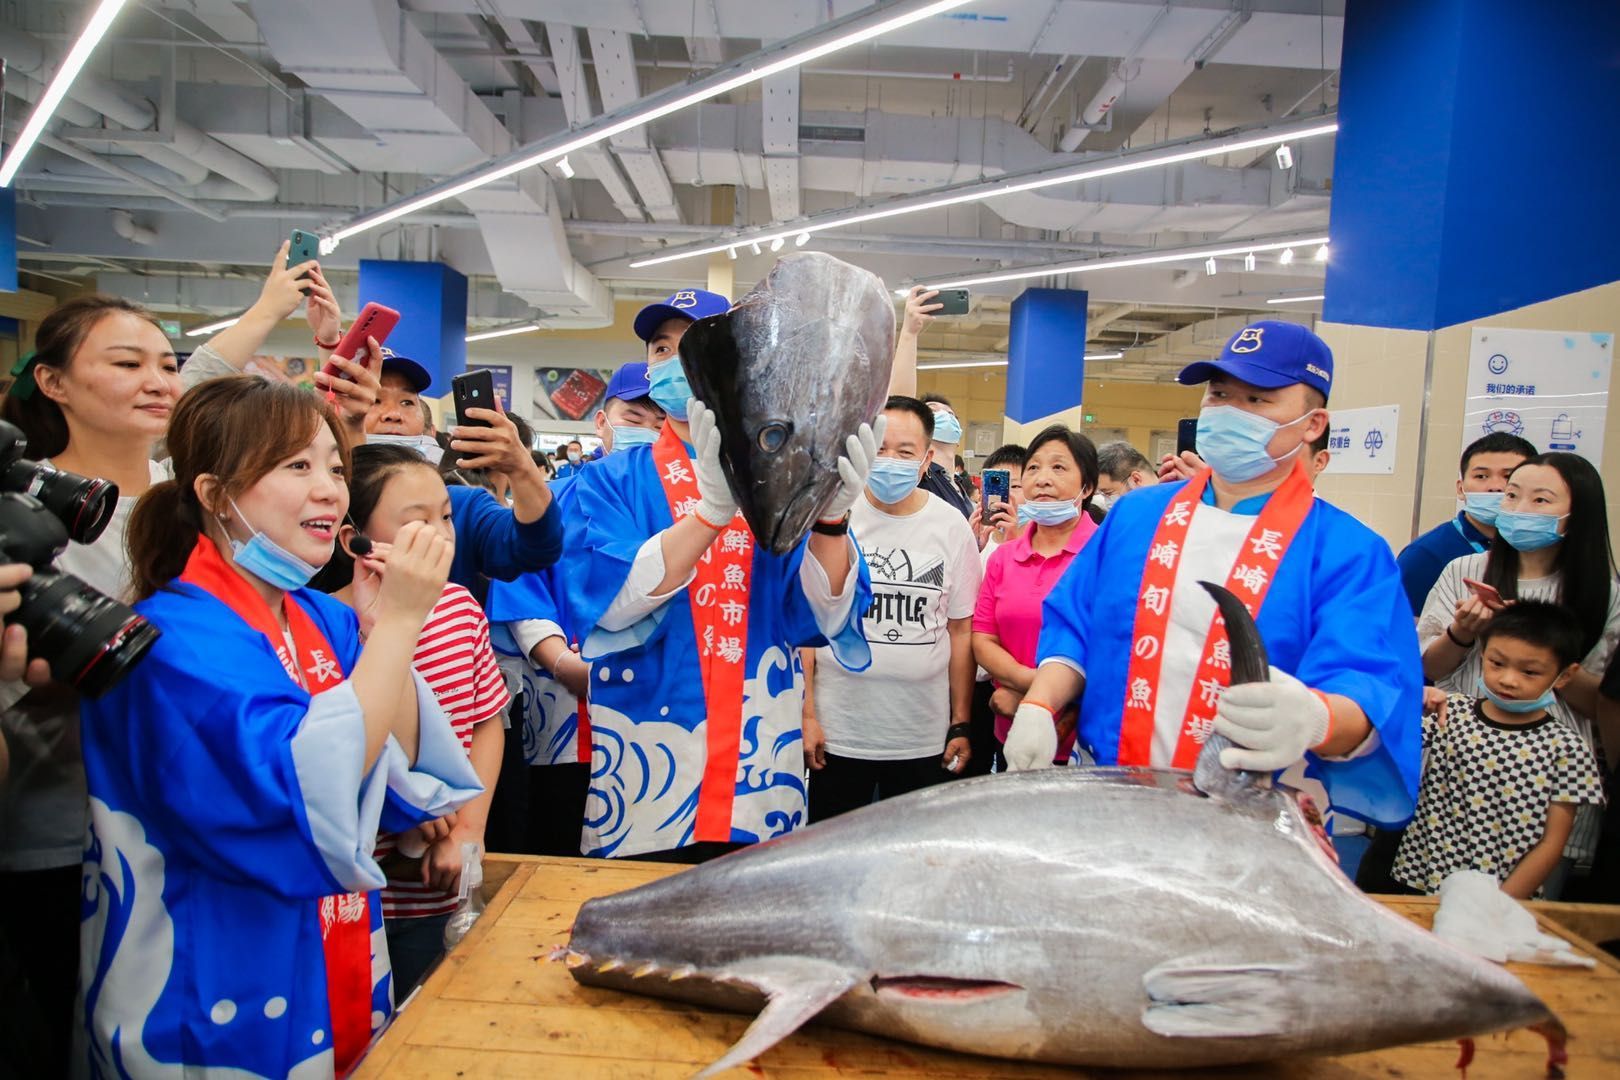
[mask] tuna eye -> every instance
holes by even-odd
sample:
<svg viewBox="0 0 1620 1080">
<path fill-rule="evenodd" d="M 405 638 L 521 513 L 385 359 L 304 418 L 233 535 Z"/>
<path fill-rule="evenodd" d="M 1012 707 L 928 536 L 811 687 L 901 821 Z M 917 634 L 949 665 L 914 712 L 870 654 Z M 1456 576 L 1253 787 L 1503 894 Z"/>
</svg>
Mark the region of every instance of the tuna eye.
<svg viewBox="0 0 1620 1080">
<path fill-rule="evenodd" d="M 775 421 L 762 426 L 757 433 L 756 442 L 760 449 L 769 453 L 773 453 L 779 450 L 787 442 L 792 430 L 791 422 Z"/>
</svg>

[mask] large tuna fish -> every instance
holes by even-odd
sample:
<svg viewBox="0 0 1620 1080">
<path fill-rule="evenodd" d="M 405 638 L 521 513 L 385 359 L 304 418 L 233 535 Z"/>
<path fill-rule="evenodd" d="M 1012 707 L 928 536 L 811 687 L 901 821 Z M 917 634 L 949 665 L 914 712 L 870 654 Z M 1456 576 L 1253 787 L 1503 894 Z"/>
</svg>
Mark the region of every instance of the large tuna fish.
<svg viewBox="0 0 1620 1080">
<path fill-rule="evenodd" d="M 681 338 L 680 355 L 695 396 L 714 412 L 722 439 L 722 464 L 739 506 L 759 542 L 778 555 L 788 553 L 799 543 L 841 482 L 836 464 L 848 438 L 877 415 L 887 397 L 894 344 L 893 304 L 877 276 L 822 253 L 800 253 L 782 257 L 766 278 L 727 313 L 697 321 Z"/>
<path fill-rule="evenodd" d="M 625 893 L 589 901 L 580 910 L 566 957 L 578 981 L 761 1014 L 711 1073 L 755 1057 L 814 1017 L 856 1030 L 973 1053 L 1079 1065 L 1171 1067 L 1244 1063 L 1298 1054 L 1340 1054 L 1540 1023 L 1551 1038 L 1561 1030 L 1545 1006 L 1513 975 L 1428 933 L 1361 894 L 1332 861 L 1307 802 L 1259 777 L 1221 771 L 1214 739 L 1195 774 L 1162 768 L 1048 769 L 949 783 L 866 808 Z M 1253 681 L 1268 670 L 1253 622 L 1231 594 L 1216 592 L 1232 638 L 1235 679 Z"/>
</svg>

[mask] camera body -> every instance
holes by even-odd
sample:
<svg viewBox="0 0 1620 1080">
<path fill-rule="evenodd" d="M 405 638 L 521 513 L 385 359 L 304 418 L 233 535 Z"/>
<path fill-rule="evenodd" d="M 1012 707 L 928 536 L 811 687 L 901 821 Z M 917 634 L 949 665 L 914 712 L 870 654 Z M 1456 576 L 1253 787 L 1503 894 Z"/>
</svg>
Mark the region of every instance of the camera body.
<svg viewBox="0 0 1620 1080">
<path fill-rule="evenodd" d="M 144 656 L 161 632 L 125 604 L 104 595 L 74 575 L 56 570 L 52 564 L 70 542 L 93 543 L 108 526 L 117 507 L 118 487 L 104 480 L 77 476 L 22 457 L 27 437 L 15 426 L 0 420 L 0 563 L 27 563 L 34 574 L 20 586 L 21 605 L 7 620 L 23 626 L 28 633 L 31 655 L 46 659 L 56 680 L 67 683 L 86 696 L 95 697 L 106 691 Z"/>
</svg>

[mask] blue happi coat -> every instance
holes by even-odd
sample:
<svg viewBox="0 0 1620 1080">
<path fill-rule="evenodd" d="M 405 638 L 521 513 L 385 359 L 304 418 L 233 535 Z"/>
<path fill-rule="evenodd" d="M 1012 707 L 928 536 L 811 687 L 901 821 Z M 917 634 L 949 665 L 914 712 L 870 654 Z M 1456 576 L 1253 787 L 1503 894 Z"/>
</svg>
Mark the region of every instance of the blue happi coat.
<svg viewBox="0 0 1620 1080">
<path fill-rule="evenodd" d="M 1377 749 L 1346 761 L 1307 755 L 1304 774 L 1322 785 L 1335 811 L 1384 826 L 1409 819 L 1415 805 L 1421 747 L 1421 665 L 1414 624 L 1394 559 L 1383 540 L 1345 512 L 1317 498 L 1280 563 L 1256 620 L 1272 664 L 1317 690 L 1347 697 L 1362 707 L 1377 735 Z M 1183 484 L 1171 483 L 1138 490 L 1118 502 L 1045 601 L 1038 658 L 1068 658 L 1087 674 L 1078 720 L 1078 746 L 1101 766 L 1116 763 L 1140 588 L 1156 528 Z M 1233 512 L 1258 514 L 1264 501 Z"/>
<path fill-rule="evenodd" d="M 625 583 L 642 544 L 674 523 L 649 445 L 608 455 L 581 472 L 575 482 L 564 557 L 556 574 L 565 583 L 567 614 L 585 633 L 582 654 L 592 665 L 589 697 L 593 756 L 583 844 L 587 854 L 625 856 L 691 844 L 706 759 L 706 707 L 699 667 L 699 647 L 686 589 L 627 630 L 609 633 L 596 624 Z M 744 701 L 730 840 L 749 843 L 787 832 L 804 823 L 806 804 L 801 728 L 804 680 L 795 649 L 830 645 L 837 660 L 855 671 L 871 662 L 860 621 L 871 595 L 868 572 L 856 549 L 848 589 L 856 590 L 848 614 L 829 640 L 819 627 L 800 582 L 800 566 L 807 556 L 808 538 L 785 557 L 754 547 L 744 655 Z"/>
<path fill-rule="evenodd" d="M 432 694 L 415 673 L 421 741 L 413 766 L 393 738 L 362 780 L 365 736 L 360 705 L 347 681 L 313 697 L 290 679 L 268 640 L 210 594 L 177 581 L 135 608 L 163 632 L 150 653 L 104 697 L 83 702 L 82 731 L 91 821 L 84 864 L 80 980 L 92 1075 L 151 1077 L 267 1076 L 330 1077 L 333 1073 L 332 1040 L 318 902 L 324 896 L 381 889 L 385 877 L 371 855 L 379 829 L 393 833 L 446 813 L 478 794 L 480 783 Z M 309 589 L 292 594 L 329 641 L 344 675 L 352 672 L 359 650 L 356 618 L 347 607 Z M 379 895 L 370 896 L 372 1026 L 379 1029 L 393 1009 Z"/>
</svg>

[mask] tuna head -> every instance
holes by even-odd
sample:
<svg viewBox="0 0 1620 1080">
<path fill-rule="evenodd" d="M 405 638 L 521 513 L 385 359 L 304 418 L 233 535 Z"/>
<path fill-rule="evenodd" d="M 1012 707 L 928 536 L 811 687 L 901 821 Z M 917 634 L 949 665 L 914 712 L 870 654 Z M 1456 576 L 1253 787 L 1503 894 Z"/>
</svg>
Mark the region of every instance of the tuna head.
<svg viewBox="0 0 1620 1080">
<path fill-rule="evenodd" d="M 841 484 L 836 462 L 860 424 L 873 421 L 887 397 L 894 341 L 893 304 L 877 276 L 822 253 L 800 253 L 781 258 L 764 281 L 725 314 L 697 321 L 680 340 L 681 359 L 695 396 L 714 412 L 722 439 L 722 463 L 732 492 L 756 538 L 772 552 L 784 555 L 798 544 Z"/>
</svg>

